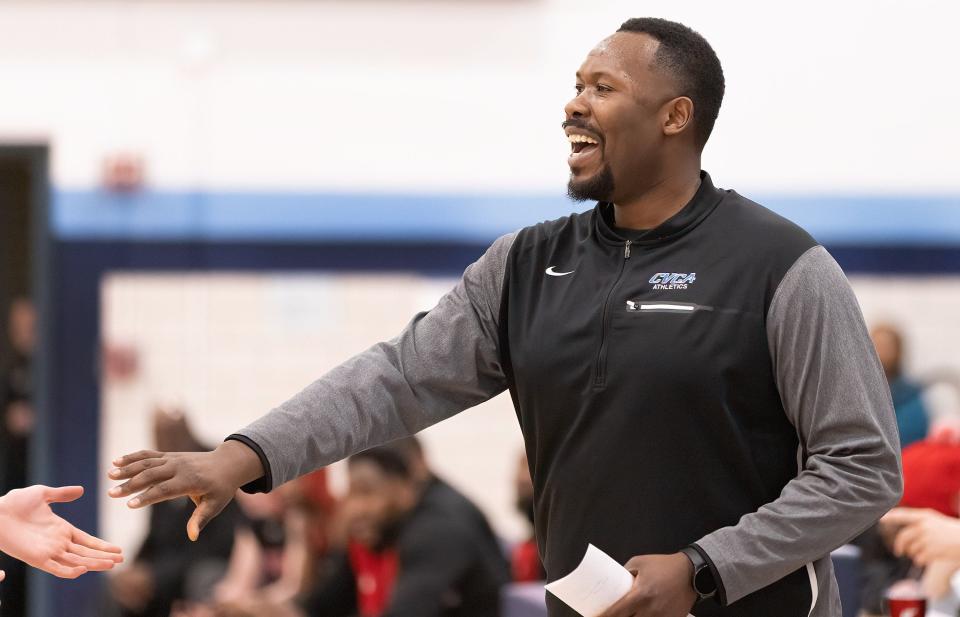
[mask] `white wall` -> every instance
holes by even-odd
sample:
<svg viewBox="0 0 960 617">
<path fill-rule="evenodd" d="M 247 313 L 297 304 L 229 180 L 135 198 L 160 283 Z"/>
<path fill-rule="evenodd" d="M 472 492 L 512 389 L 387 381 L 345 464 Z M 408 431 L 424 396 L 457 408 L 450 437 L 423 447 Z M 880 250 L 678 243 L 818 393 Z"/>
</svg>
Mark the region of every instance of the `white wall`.
<svg viewBox="0 0 960 617">
<path fill-rule="evenodd" d="M 720 184 L 748 191 L 939 192 L 960 189 L 953 148 L 960 138 L 960 82 L 953 77 L 958 51 L 955 32 L 960 6 L 952 0 L 819 0 L 787 3 L 650 0 L 646 2 L 561 0 L 522 1 L 126 2 L 36 0 L 0 3 L 0 141 L 40 137 L 53 143 L 53 178 L 60 187 L 95 186 L 103 155 L 128 148 L 145 154 L 150 183 L 158 187 L 409 190 L 421 191 L 459 189 L 560 191 L 566 176 L 566 146 L 559 129 L 563 105 L 571 94 L 573 73 L 589 49 L 628 17 L 645 14 L 676 18 L 700 30 L 713 43 L 725 67 L 729 91 L 705 163 Z"/>
</svg>

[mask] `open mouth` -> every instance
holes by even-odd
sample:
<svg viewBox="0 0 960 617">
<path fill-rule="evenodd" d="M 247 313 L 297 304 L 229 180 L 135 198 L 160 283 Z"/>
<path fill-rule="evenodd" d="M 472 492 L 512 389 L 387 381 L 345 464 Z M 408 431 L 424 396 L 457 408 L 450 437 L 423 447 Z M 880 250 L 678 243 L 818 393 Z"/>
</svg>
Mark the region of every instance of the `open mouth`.
<svg viewBox="0 0 960 617">
<path fill-rule="evenodd" d="M 597 139 L 588 135 L 577 133 L 570 133 L 567 136 L 571 146 L 571 153 L 568 162 L 572 164 L 586 158 L 586 157 L 599 151 L 599 143 Z"/>
</svg>

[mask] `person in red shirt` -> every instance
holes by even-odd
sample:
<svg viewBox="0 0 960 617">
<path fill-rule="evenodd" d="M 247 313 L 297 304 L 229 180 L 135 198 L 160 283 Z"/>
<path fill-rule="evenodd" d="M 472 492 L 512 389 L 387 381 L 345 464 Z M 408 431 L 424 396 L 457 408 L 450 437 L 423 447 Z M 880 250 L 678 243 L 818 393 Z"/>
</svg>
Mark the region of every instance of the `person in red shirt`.
<svg viewBox="0 0 960 617">
<path fill-rule="evenodd" d="M 412 472 L 407 458 L 399 448 L 377 447 L 349 458 L 349 491 L 342 505 L 348 540 L 345 551 L 331 559 L 325 578 L 301 604 L 309 617 L 345 617 L 352 614 L 367 617 L 497 617 L 499 613 L 499 589 L 508 579 L 506 564 L 492 536 L 481 532 L 459 504 L 451 499 L 441 483 L 421 483 Z"/>
</svg>

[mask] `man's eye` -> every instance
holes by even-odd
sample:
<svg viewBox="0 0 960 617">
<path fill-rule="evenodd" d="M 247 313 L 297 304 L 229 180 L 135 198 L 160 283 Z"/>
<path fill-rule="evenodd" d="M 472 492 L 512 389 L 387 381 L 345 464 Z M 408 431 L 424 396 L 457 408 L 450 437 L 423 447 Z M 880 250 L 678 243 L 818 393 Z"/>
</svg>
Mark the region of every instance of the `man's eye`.
<svg viewBox="0 0 960 617">
<path fill-rule="evenodd" d="M 584 86 L 581 84 L 577 84 L 575 87 L 575 89 L 578 95 L 579 94 L 583 92 Z"/>
<path fill-rule="evenodd" d="M 603 93 L 612 92 L 612 88 L 606 85 L 602 84 L 598 84 L 596 88 L 599 92 Z"/>
</svg>

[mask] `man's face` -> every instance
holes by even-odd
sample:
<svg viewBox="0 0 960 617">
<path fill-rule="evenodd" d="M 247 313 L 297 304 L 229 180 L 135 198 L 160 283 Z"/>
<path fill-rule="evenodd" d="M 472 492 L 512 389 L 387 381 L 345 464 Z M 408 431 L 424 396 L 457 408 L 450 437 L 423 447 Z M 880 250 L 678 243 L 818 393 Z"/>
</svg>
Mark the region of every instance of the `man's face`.
<svg viewBox="0 0 960 617">
<path fill-rule="evenodd" d="M 348 533 L 352 539 L 371 547 L 376 547 L 384 537 L 385 532 L 402 518 L 407 509 L 407 498 L 410 488 L 408 481 L 386 473 L 374 462 L 363 459 L 351 462 L 348 469 L 349 487 L 347 498 L 349 513 Z"/>
<path fill-rule="evenodd" d="M 672 81 L 651 68 L 659 42 L 646 34 L 619 32 L 604 40 L 592 50 L 576 74 L 576 95 L 565 107 L 565 131 L 571 141 L 569 193 L 573 199 L 622 202 L 645 190 L 656 177 L 660 166 L 660 151 L 665 138 L 663 127 L 666 117 L 666 104 L 677 95 Z"/>
</svg>

